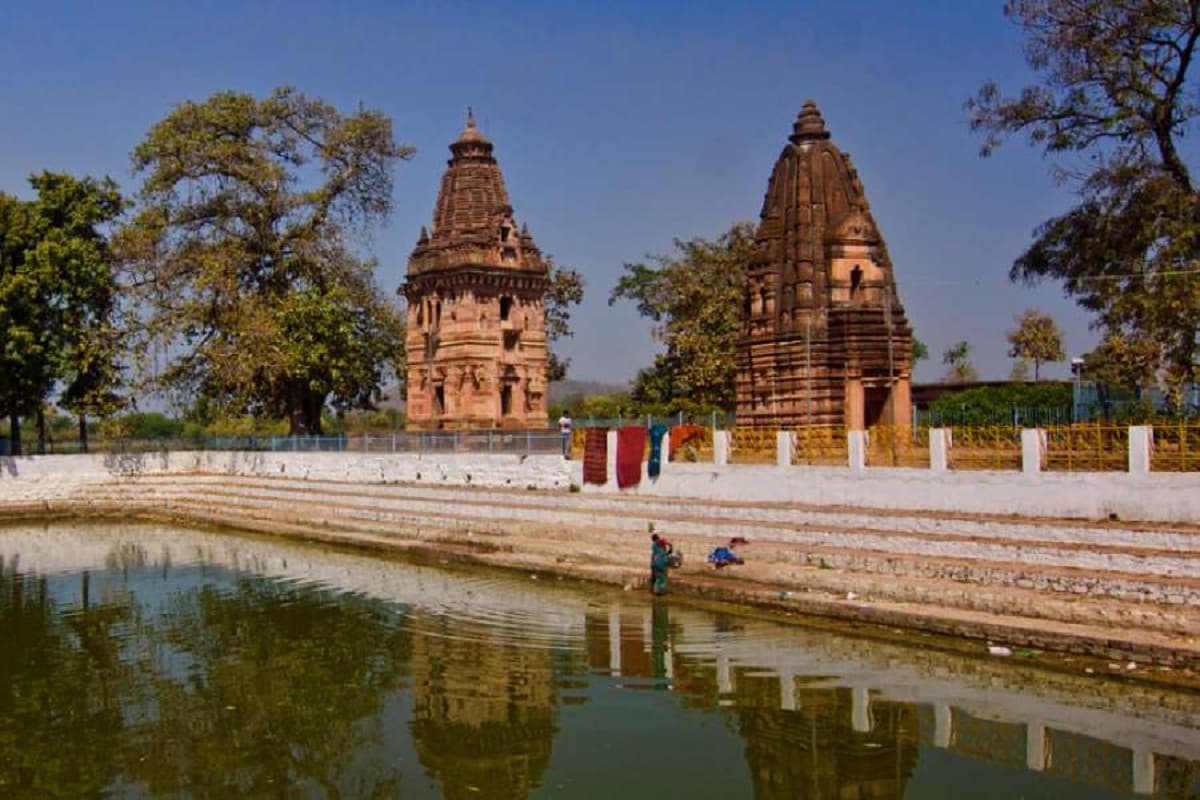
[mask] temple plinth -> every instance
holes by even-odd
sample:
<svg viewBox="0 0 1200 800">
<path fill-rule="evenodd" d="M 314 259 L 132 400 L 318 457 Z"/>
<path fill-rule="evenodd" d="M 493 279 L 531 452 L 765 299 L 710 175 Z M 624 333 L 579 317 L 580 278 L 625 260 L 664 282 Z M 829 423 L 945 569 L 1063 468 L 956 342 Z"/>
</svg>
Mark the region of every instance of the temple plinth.
<svg viewBox="0 0 1200 800">
<path fill-rule="evenodd" d="M 811 100 L 805 103 L 769 179 L 743 299 L 742 323 L 737 354 L 736 410 L 738 425 L 783 427 L 828 426 L 862 429 L 877 425 L 911 425 L 912 333 L 901 305 L 889 253 L 871 212 L 860 179 L 849 158 L 836 147 L 816 105 Z"/>
<path fill-rule="evenodd" d="M 400 288 L 407 300 L 407 414 L 410 428 L 545 427 L 548 423 L 546 405 L 547 342 L 544 321 L 544 297 L 549 287 L 548 268 L 526 227 L 518 228 L 492 145 L 478 129 L 470 113 L 464 130 L 450 146 L 452 155 L 442 179 L 431 230 L 422 229 L 408 265 L 407 282 Z"/>
</svg>

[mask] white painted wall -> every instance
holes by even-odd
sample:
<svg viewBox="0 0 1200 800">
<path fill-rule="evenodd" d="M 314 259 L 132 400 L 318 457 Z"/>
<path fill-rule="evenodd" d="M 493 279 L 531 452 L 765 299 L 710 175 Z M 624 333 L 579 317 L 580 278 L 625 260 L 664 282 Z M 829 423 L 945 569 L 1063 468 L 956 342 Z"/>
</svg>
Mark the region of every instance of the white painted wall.
<svg viewBox="0 0 1200 800">
<path fill-rule="evenodd" d="M 558 455 L 511 455 L 455 453 L 439 454 L 392 454 L 209 451 L 138 454 L 0 457 L 0 501 L 32 500 L 66 495 L 89 485 L 135 475 L 182 473 L 208 473 L 270 477 L 282 477 L 362 483 L 426 483 L 440 485 L 554 489 L 568 489 L 573 465 Z"/>
<path fill-rule="evenodd" d="M 816 505 L 940 512 L 961 512 L 1073 518 L 1160 521 L 1200 524 L 1200 473 L 1024 473 L 1012 471 L 946 471 L 894 468 L 783 467 L 768 465 L 720 465 L 667 462 L 660 477 L 624 491 L 646 496 L 763 502 L 788 502 Z M 137 474 L 204 473 L 342 481 L 353 483 L 427 483 L 431 485 L 566 489 L 573 483 L 582 485 L 582 463 L 551 455 L 297 453 L 199 452 L 192 453 L 10 457 L 0 458 L 0 501 L 17 502 L 71 496 L 91 485 Z M 615 483 L 604 486 L 583 486 L 585 492 L 616 492 Z"/>
<path fill-rule="evenodd" d="M 887 509 L 1103 519 L 1113 514 L 1123 520 L 1165 521 L 1200 524 L 1200 473 L 1025 473 L 1010 471 L 945 471 L 898 468 L 782 467 L 766 465 L 715 465 L 672 462 L 656 481 L 630 490 L 641 494 L 743 501 L 780 502 Z M 616 491 L 608 487 L 586 486 L 585 491 Z"/>
</svg>

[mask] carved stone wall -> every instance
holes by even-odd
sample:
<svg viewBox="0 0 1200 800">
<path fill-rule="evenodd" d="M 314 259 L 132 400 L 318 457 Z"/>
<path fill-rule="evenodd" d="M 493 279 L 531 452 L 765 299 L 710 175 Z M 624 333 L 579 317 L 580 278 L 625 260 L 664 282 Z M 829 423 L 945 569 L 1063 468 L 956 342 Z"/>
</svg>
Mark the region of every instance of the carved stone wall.
<svg viewBox="0 0 1200 800">
<path fill-rule="evenodd" d="M 544 314 L 544 297 L 549 285 L 546 265 L 527 228 L 517 226 L 492 145 L 478 130 L 470 115 L 465 130 L 450 147 L 452 154 L 441 184 L 431 233 L 423 229 L 409 262 L 407 283 L 401 289 L 407 300 L 407 412 L 410 428 L 545 427 L 548 423 L 546 373 L 548 356 Z"/>
<path fill-rule="evenodd" d="M 870 211 L 861 182 L 847 155 L 837 149 L 814 102 L 807 101 L 769 179 L 743 301 L 742 324 L 737 356 L 737 423 L 775 427 L 832 426 L 859 429 L 881 424 L 909 425 L 912 335 L 901 304 L 888 251 Z"/>
</svg>

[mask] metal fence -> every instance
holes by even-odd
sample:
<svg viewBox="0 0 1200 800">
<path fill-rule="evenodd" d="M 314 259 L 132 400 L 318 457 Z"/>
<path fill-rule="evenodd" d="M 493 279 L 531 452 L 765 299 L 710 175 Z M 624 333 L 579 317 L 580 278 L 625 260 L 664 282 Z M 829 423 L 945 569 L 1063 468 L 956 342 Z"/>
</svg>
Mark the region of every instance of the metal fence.
<svg viewBox="0 0 1200 800">
<path fill-rule="evenodd" d="M 1152 451 L 1151 466 L 1152 471 L 1170 471 L 1193 472 L 1200 471 L 1200 417 L 1187 420 L 1178 420 L 1173 423 L 1164 423 L 1153 426 L 1154 446 Z"/>
<path fill-rule="evenodd" d="M 562 448 L 560 432 L 552 429 L 522 430 L 489 430 L 452 431 L 398 431 L 385 433 L 321 436 L 252 436 L 136 439 L 124 438 L 98 438 L 89 441 L 88 451 L 94 453 L 132 453 L 210 451 L 296 452 L 354 452 L 380 454 L 399 453 L 484 453 L 530 455 L 560 455 Z M 81 443 L 75 440 L 46 442 L 43 453 L 47 455 L 74 454 L 82 452 Z M 39 454 L 37 440 L 22 440 L 24 454 Z"/>
</svg>

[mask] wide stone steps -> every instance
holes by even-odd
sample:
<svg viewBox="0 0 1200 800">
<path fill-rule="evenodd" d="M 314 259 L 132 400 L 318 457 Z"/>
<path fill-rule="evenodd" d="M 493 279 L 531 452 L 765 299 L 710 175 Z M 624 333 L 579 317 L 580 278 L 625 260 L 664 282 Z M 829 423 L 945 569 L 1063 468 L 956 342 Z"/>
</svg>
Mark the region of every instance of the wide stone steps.
<svg viewBox="0 0 1200 800">
<path fill-rule="evenodd" d="M 826 554 L 848 568 L 855 553 L 889 553 L 935 561 L 946 558 L 997 563 L 1020 568 L 1061 567 L 1095 573 L 1127 573 L 1132 577 L 1169 581 L 1200 589 L 1200 534 L 1184 531 L 1074 528 L 1080 541 L 1067 541 L 1054 526 L 993 522 L 990 531 L 977 520 L 960 520 L 970 533 L 955 532 L 951 520 L 942 520 L 939 531 L 920 524 L 906 531 L 898 524 L 907 518 L 889 514 L 886 528 L 876 525 L 876 515 L 857 512 L 816 517 L 805 510 L 792 510 L 790 518 L 777 512 L 770 521 L 744 523 L 730 516 L 728 507 L 694 502 L 686 515 L 652 515 L 672 537 L 744 537 L 753 541 L 755 553 L 763 548 L 758 545 L 795 546 L 793 555 L 819 566 L 814 553 Z M 607 527 L 637 533 L 645 532 L 646 508 L 623 509 L 618 501 L 599 504 L 567 495 L 547 496 L 534 494 L 457 491 L 458 496 L 407 490 L 401 487 L 362 487 L 294 481 L 237 481 L 204 479 L 187 481 L 188 491 L 204 491 L 222 499 L 252 498 L 266 506 L 283 505 L 307 506 L 320 514 L 366 514 L 368 518 L 419 523 L 447 518 L 453 522 L 469 520 L 486 525 L 503 521 L 533 524 L 555 523 L 561 535 L 569 537 L 572 529 L 602 523 Z M 138 480 L 139 493 L 179 495 L 183 488 L 179 481 Z M 922 517 L 907 517 L 919 524 L 929 521 Z"/>
<path fill-rule="evenodd" d="M 474 490 L 439 490 L 426 487 L 361 485 L 281 479 L 176 476 L 125 480 L 89 494 L 91 505 L 110 514 L 140 508 L 184 519 L 225 523 L 265 530 L 301 529 L 320 538 L 460 547 L 482 561 L 521 566 L 554 563 L 560 571 L 612 581 L 639 581 L 645 579 L 645 521 L 656 519 L 688 555 L 680 578 L 719 582 L 729 577 L 801 595 L 871 603 L 908 603 L 1017 617 L 1125 627 L 1185 636 L 1197 634 L 1200 581 L 1195 577 L 1200 548 L 1188 549 L 1198 534 L 1184 528 L 1129 528 L 1068 524 L 1092 545 L 1064 541 L 1054 524 L 968 518 L 931 519 L 926 516 L 780 507 L 764 508 L 702 502 L 656 504 L 633 498 Z M 752 538 L 745 566 L 715 574 L 700 561 L 707 549 L 732 534 Z M 1150 547 L 1135 544 L 1146 533 Z M 759 518 L 743 523 L 737 513 Z M 856 531 L 855 522 L 875 527 Z"/>
</svg>

